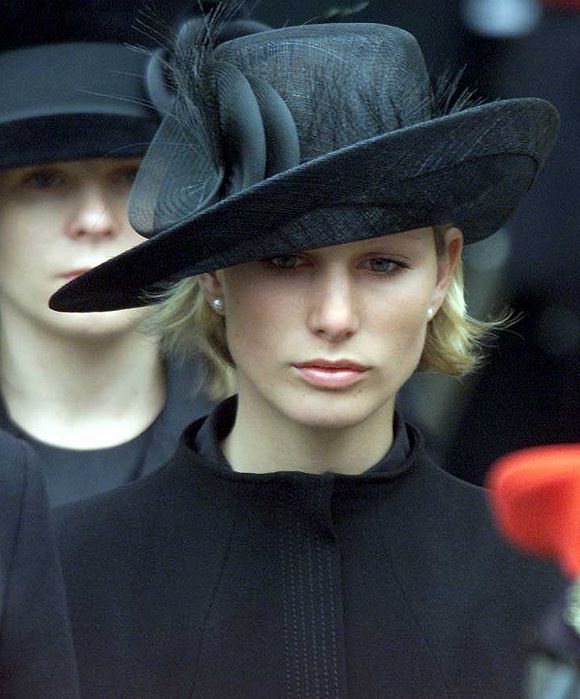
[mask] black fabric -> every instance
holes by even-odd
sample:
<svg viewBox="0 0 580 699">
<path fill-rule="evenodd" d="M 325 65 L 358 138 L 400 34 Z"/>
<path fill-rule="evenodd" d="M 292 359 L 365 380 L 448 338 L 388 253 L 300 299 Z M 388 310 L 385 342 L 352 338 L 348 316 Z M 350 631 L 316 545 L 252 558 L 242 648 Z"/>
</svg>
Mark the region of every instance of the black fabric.
<svg viewBox="0 0 580 699">
<path fill-rule="evenodd" d="M 506 452 L 535 445 L 580 441 L 580 230 L 577 201 L 577 184 L 580 179 L 580 79 L 578 41 L 580 34 L 580 12 L 564 12 L 545 6 L 541 23 L 533 34 L 516 42 L 488 43 L 488 59 L 483 67 L 493 79 L 493 94 L 516 96 L 531 92 L 550 99 L 562 116 L 562 131 L 546 169 L 530 197 L 523 202 L 510 227 L 511 246 L 501 303 L 523 318 L 509 333 L 501 333 L 494 351 L 482 369 L 467 380 L 469 403 L 455 432 L 456 437 L 448 455 L 448 469 L 467 479 L 481 483 L 490 464 Z M 474 446 L 470 463 L 465 465 L 462 456 L 468 444 Z"/>
<path fill-rule="evenodd" d="M 38 46 L 0 53 L 0 169 L 25 166 L 38 163 L 97 157 L 128 157 L 144 153 L 158 125 L 159 115 L 148 104 L 144 81 L 144 73 L 147 56 L 123 45 L 110 43 L 70 43 Z"/>
<path fill-rule="evenodd" d="M 180 365 L 171 364 L 166 367 L 167 393 L 165 405 L 161 413 L 149 428 L 133 439 L 120 445 L 101 449 L 83 450 L 67 449 L 41 442 L 33 438 L 12 421 L 0 395 L 0 427 L 29 443 L 33 448 L 41 464 L 51 506 L 62 505 L 98 494 L 143 477 L 164 464 L 171 456 L 176 448 L 181 433 L 187 424 L 208 412 L 211 405 L 196 388 L 199 383 L 199 367 L 194 363 Z"/>
<path fill-rule="evenodd" d="M 90 41 L 113 41 L 120 44 L 128 42 L 156 46 L 163 37 L 169 38 L 173 25 L 184 20 L 193 12 L 199 12 L 197 2 L 191 4 L 182 0 L 60 0 L 56 2 L 39 2 L 35 0 L 18 0 L 18 2 L 2 2 L 2 22 L 0 26 L 0 47 L 4 50 L 52 43 Z"/>
<path fill-rule="evenodd" d="M 61 546 L 84 697 L 90 698 L 295 699 L 341 698 L 454 699 L 516 699 L 523 676 L 525 630 L 562 583 L 554 569 L 520 557 L 501 541 L 491 525 L 483 491 L 450 476 L 428 461 L 418 432 L 407 426 L 410 450 L 403 461 L 356 476 L 280 472 L 260 475 L 234 472 L 220 456 L 216 461 L 200 455 L 194 447 L 203 420 L 187 428 L 177 453 L 167 465 L 149 477 L 97 498 L 57 510 Z M 232 410 L 227 408 L 217 415 L 231 424 Z M 208 433 L 227 434 L 227 424 Z"/>
<path fill-rule="evenodd" d="M 0 463 L 0 696 L 4 699 L 75 699 L 78 695 L 78 685 L 61 569 L 54 542 L 46 495 L 40 473 L 30 448 L 6 433 L 0 431 L 0 448 L 2 455 Z"/>
<path fill-rule="evenodd" d="M 52 505 L 56 506 L 101 493 L 123 484 L 133 481 L 142 476 L 147 450 L 153 438 L 157 420 L 151 426 L 132 440 L 119 445 L 102 449 L 81 450 L 67 449 L 40 442 L 22 433 L 21 437 L 26 439 L 34 450 L 42 466 L 47 484 L 47 494 Z"/>
</svg>

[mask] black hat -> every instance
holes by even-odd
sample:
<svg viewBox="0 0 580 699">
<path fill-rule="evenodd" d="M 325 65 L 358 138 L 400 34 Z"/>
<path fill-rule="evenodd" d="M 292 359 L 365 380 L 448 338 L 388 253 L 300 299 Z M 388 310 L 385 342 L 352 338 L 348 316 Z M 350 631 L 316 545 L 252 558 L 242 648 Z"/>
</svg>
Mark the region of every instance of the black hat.
<svg viewBox="0 0 580 699">
<path fill-rule="evenodd" d="M 492 234 L 505 222 L 533 182 L 553 146 L 559 122 L 556 110 L 540 99 L 514 99 L 475 106 L 438 115 L 422 53 L 413 37 L 399 28 L 368 24 L 296 26 L 235 39 L 217 47 L 197 46 L 194 37 L 183 50 L 183 70 L 177 69 L 178 97 L 154 139 L 136 180 L 130 207 L 132 226 L 151 239 L 71 282 L 52 297 L 51 308 L 69 311 L 111 310 L 147 304 L 146 292 L 181 278 L 251 260 L 372 237 L 433 224 L 453 223 L 461 228 L 468 244 Z"/>
<path fill-rule="evenodd" d="M 150 105 L 143 78 L 149 56 L 144 48 L 157 46 L 165 30 L 181 13 L 186 0 L 149 0 L 142 4 L 133 0 L 62 0 L 58 2 L 40 2 L 34 0 L 1 3 L 0 42 L 0 169 L 54 161 L 106 156 L 125 157 L 144 153 L 159 123 L 159 115 Z"/>
</svg>

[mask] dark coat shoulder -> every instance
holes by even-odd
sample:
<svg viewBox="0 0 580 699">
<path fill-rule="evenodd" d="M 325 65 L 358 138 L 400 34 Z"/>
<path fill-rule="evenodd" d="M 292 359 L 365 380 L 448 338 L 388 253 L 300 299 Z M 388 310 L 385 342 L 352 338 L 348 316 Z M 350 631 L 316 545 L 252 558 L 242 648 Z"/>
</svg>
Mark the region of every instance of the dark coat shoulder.
<svg viewBox="0 0 580 699">
<path fill-rule="evenodd" d="M 0 434 L 0 695 L 7 698 L 22 699 L 66 699 L 78 696 L 78 688 L 62 574 L 52 534 L 52 528 L 43 481 L 31 450 L 27 445 L 5 433 Z"/>
</svg>

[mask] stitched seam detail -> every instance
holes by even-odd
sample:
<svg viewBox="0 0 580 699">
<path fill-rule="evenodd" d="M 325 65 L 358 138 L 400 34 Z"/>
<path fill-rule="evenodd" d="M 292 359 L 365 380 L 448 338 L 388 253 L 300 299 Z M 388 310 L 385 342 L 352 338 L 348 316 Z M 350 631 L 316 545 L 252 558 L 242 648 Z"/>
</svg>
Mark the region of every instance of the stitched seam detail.
<svg viewBox="0 0 580 699">
<path fill-rule="evenodd" d="M 313 560 L 314 547 L 311 544 L 308 548 L 308 570 L 310 598 L 310 616 L 313 662 L 315 669 L 315 684 L 314 689 L 316 696 L 320 691 L 320 682 L 318 670 L 319 659 L 318 654 L 318 648 L 319 642 L 316 634 L 319 627 L 321 634 L 324 638 L 325 629 L 324 616 L 320 614 L 320 619 L 317 618 L 317 606 L 319 603 L 317 599 L 317 592 L 320 600 L 322 597 L 321 592 L 315 588 L 315 572 Z M 322 661 L 324 665 L 324 654 L 322 654 Z M 326 674 L 324 666 L 322 675 Z M 320 620 L 320 625 L 316 622 Z"/>
<path fill-rule="evenodd" d="M 306 586 L 304 564 L 304 552 L 309 546 L 304 525 L 300 520 L 296 520 L 296 540 L 298 543 L 298 554 L 296 564 L 296 575 L 298 586 L 299 614 L 300 629 L 299 632 L 299 638 L 302 650 L 302 661 L 301 665 L 304 678 L 304 697 L 310 696 L 312 691 L 310 679 L 308 638 L 308 625 L 306 613 L 306 605 L 305 601 L 306 595 Z M 315 673 L 316 675 L 316 668 L 314 668 Z"/>
<path fill-rule="evenodd" d="M 234 534 L 240 522 L 241 516 L 238 516 L 237 520 L 232 523 L 227 545 L 224 553 L 220 571 L 213 592 L 212 597 L 207 606 L 206 612 L 204 616 L 199 646 L 193 665 L 193 678 L 189 695 L 190 699 L 194 696 L 198 679 L 199 665 L 201 654 L 204 646 L 208 622 L 215 605 L 217 595 L 222 583 L 227 563 L 230 557 Z"/>
<path fill-rule="evenodd" d="M 279 517 L 277 523 L 280 555 L 281 561 L 282 585 L 283 621 L 283 627 L 282 631 L 284 651 L 284 657 L 286 676 L 286 695 L 287 699 L 291 699 L 294 694 L 292 684 L 292 675 L 290 659 L 291 657 L 290 640 L 289 635 L 291 610 L 290 609 L 290 597 L 287 593 L 288 580 L 290 575 L 290 571 L 288 547 L 285 544 L 284 531 Z"/>
<path fill-rule="evenodd" d="M 385 553 L 386 559 L 393 575 L 394 580 L 417 629 L 424 643 L 427 650 L 433 661 L 434 666 L 437 670 L 444 686 L 449 699 L 451 699 L 456 695 L 453 693 L 427 638 L 419 619 L 417 616 L 402 584 L 383 538 L 381 536 L 381 546 Z M 377 527 L 376 531 L 381 531 L 379 518 L 375 516 L 377 523 Z"/>
</svg>

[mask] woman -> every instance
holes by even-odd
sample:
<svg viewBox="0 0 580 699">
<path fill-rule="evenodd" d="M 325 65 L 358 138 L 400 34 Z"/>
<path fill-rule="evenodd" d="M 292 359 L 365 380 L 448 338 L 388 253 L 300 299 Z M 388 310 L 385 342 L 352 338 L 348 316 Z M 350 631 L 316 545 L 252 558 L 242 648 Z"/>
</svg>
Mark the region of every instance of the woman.
<svg viewBox="0 0 580 699">
<path fill-rule="evenodd" d="M 438 114 L 419 47 L 407 32 L 382 25 L 288 27 L 230 41 L 213 50 L 199 33 L 183 33 L 174 79 L 180 95 L 156 136 L 136 179 L 131 221 L 152 239 L 71 283 L 51 299 L 57 310 L 92 311 L 137 306 L 158 295 L 161 283 L 181 281 L 164 292 L 156 323 L 172 346 L 203 353 L 212 370 L 212 390 L 225 394 L 229 370 L 234 372 L 238 394 L 186 430 L 176 455 L 151 478 L 60 512 L 61 545 L 85 697 L 372 697 L 501 699 L 517 696 L 523 667 L 522 635 L 539 601 L 560 585 L 555 572 L 518 557 L 502 544 L 492 528 L 482 491 L 439 471 L 426 456 L 420 435 L 393 411 L 397 390 L 418 367 L 460 374 L 475 362 L 474 338 L 483 328 L 466 318 L 460 268 L 461 246 L 496 231 L 529 187 L 556 137 L 557 114 L 541 100 L 509 101 Z"/>
<path fill-rule="evenodd" d="M 32 445 L 41 463 L 51 503 L 61 504 L 99 493 L 152 472 L 169 458 L 186 423 L 207 411 L 208 403 L 193 394 L 198 367 L 170 365 L 162 358 L 157 339 L 144 337 L 137 329 L 144 312 L 131 310 L 94 316 L 56 314 L 47 307 L 51 294 L 70 279 L 140 242 L 127 217 L 128 196 L 140 159 L 159 123 L 159 114 L 151 107 L 145 79 L 149 56 L 125 45 L 140 38 L 133 25 L 138 11 L 134 2 L 116 3 L 115 8 L 73 0 L 58 4 L 16 3 L 5 10 L 0 31 L 0 70 L 3 76 L 0 93 L 0 426 Z M 182 3 L 168 3 L 163 14 L 175 14 Z"/>
</svg>

